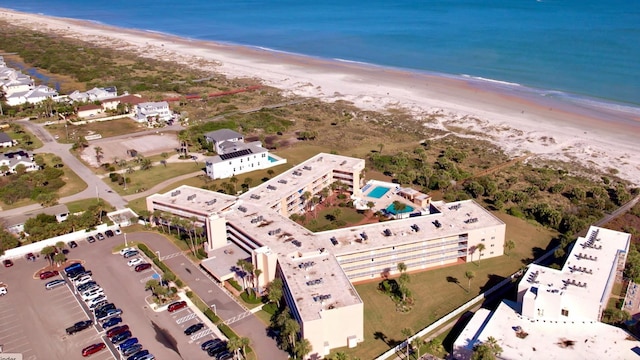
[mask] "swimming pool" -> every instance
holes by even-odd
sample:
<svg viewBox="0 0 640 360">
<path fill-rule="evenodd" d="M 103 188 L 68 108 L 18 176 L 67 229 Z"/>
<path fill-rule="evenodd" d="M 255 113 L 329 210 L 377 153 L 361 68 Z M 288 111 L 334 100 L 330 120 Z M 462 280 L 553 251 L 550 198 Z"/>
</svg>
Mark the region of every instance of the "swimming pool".
<svg viewBox="0 0 640 360">
<path fill-rule="evenodd" d="M 272 162 L 276 162 L 279 161 L 275 158 L 271 156 L 268 156 L 268 161 L 274 163 Z"/>
<path fill-rule="evenodd" d="M 396 215 L 399 213 L 408 213 L 413 211 L 414 209 L 414 207 L 405 204 L 406 207 L 402 210 L 401 211 L 397 211 L 394 205 L 395 204 L 390 204 L 386 209 L 386 211 L 394 215 Z"/>
<path fill-rule="evenodd" d="M 390 189 L 390 188 L 385 187 L 381 186 L 377 186 L 366 195 L 369 197 L 376 198 L 378 199 L 385 195 Z"/>
</svg>

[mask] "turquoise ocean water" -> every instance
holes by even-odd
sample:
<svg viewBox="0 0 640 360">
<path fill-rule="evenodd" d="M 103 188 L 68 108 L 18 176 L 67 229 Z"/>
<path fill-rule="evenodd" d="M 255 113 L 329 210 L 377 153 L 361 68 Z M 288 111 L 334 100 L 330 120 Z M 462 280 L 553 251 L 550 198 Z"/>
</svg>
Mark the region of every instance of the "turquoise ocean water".
<svg viewBox="0 0 640 360">
<path fill-rule="evenodd" d="M 81 0 L 26 0 L 8 2 L 0 0 L 0 7 L 41 14 L 89 20 L 122 27 L 163 32 L 190 38 L 246 45 L 330 59 L 362 62 L 417 71 L 475 78 L 488 83 L 503 82 L 517 84 L 533 92 L 584 104 L 624 109 L 640 115 L 640 1 L 614 0 L 345 0 L 310 1 L 306 0 L 184 0 L 180 1 L 150 0 L 96 2 Z"/>
</svg>

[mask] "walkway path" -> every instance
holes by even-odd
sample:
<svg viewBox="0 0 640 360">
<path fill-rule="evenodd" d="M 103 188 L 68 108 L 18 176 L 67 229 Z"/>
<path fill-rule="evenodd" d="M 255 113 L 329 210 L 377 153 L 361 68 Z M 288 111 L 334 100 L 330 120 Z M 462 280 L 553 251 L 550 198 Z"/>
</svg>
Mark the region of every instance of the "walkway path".
<svg viewBox="0 0 640 360">
<path fill-rule="evenodd" d="M 188 179 L 199 175 L 204 174 L 203 171 L 198 171 L 172 178 L 164 181 L 143 192 L 138 193 L 124 196 L 123 198 L 127 201 L 131 201 L 142 197 L 146 197 L 157 193 L 166 187 L 176 182 Z"/>
<path fill-rule="evenodd" d="M 202 300 L 212 308 L 221 319 L 225 321 L 232 320 L 246 313 L 246 308 L 238 304 L 236 300 L 225 292 L 196 265 L 188 258 L 172 243 L 160 234 L 149 232 L 128 233 L 128 241 L 143 241 L 151 250 L 160 252 L 160 256 L 168 256 L 164 262 L 190 289 L 199 295 Z M 232 323 L 233 330 L 242 337 L 248 337 L 251 341 L 251 346 L 259 359 L 274 360 L 287 359 L 288 355 L 278 348 L 275 340 L 267 336 L 266 325 L 252 314 Z"/>
</svg>

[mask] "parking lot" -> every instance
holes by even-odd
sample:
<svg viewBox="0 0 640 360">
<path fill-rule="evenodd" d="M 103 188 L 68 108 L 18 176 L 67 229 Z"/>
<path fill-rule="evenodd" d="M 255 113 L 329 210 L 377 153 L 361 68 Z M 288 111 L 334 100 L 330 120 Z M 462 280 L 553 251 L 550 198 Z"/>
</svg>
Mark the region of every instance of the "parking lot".
<svg viewBox="0 0 640 360">
<path fill-rule="evenodd" d="M 81 349 L 91 344 L 101 342 L 104 332 L 101 327 L 87 329 L 70 336 L 66 335 L 65 329 L 78 321 L 89 319 L 94 320 L 91 313 L 75 297 L 72 285 L 48 290 L 44 290 L 44 284 L 59 277 L 43 280 L 33 278 L 36 272 L 49 263 L 40 257 L 34 262 L 18 259 L 13 267 L 0 269 L 0 280 L 8 285 L 9 294 L 0 299 L 0 342 L 5 353 L 22 353 L 25 359 L 81 359 Z M 190 308 L 185 308 L 174 313 L 153 311 L 146 301 L 152 294 L 144 290 L 147 281 L 157 275 L 153 268 L 137 273 L 133 267 L 127 266 L 127 259 L 112 251 L 117 245 L 124 244 L 124 239 L 121 235 L 92 243 L 80 241 L 77 248 L 71 249 L 67 258 L 83 260 L 85 268 L 93 272 L 92 278 L 103 288 L 108 300 L 123 310 L 122 324 L 128 324 L 134 337 L 158 359 L 196 359 L 209 357 L 199 348 L 201 343 L 213 338 L 212 330 L 206 327 L 190 336 L 184 335 L 184 329 L 200 321 Z M 113 359 L 112 348 L 92 355 L 91 359 Z"/>
</svg>

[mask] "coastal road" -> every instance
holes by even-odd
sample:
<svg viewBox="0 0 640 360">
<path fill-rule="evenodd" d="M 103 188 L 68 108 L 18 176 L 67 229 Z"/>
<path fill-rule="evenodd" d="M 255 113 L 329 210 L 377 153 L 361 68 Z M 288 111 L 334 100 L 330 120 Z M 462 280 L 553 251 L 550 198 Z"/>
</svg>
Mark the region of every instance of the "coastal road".
<svg viewBox="0 0 640 360">
<path fill-rule="evenodd" d="M 71 145 L 58 143 L 44 127 L 43 125 L 31 122 L 27 119 L 17 121 L 31 132 L 43 142 L 43 147 L 35 150 L 34 153 L 52 153 L 60 157 L 65 165 L 77 174 L 87 185 L 86 189 L 76 194 L 59 199 L 60 204 L 94 197 L 103 199 L 118 209 L 122 209 L 126 207 L 128 201 L 115 192 L 83 163 L 70 153 Z M 8 210 L 3 210 L 2 215 L 7 217 L 21 214 L 41 208 L 40 204 L 35 204 Z"/>
<path fill-rule="evenodd" d="M 211 307 L 215 304 L 215 311 L 220 318 L 226 321 L 233 320 L 246 312 L 245 308 L 237 303 L 236 299 L 226 293 L 195 264 L 180 251 L 175 245 L 159 234 L 143 232 L 127 234 L 128 241 L 144 242 L 153 252 L 158 252 L 163 262 L 193 291 L 198 294 L 203 301 Z M 278 348 L 275 340 L 267 336 L 266 325 L 254 315 L 250 315 L 230 324 L 233 329 L 239 336 L 248 338 L 252 341 L 250 345 L 259 359 L 277 360 L 289 358 L 286 353 Z"/>
</svg>

